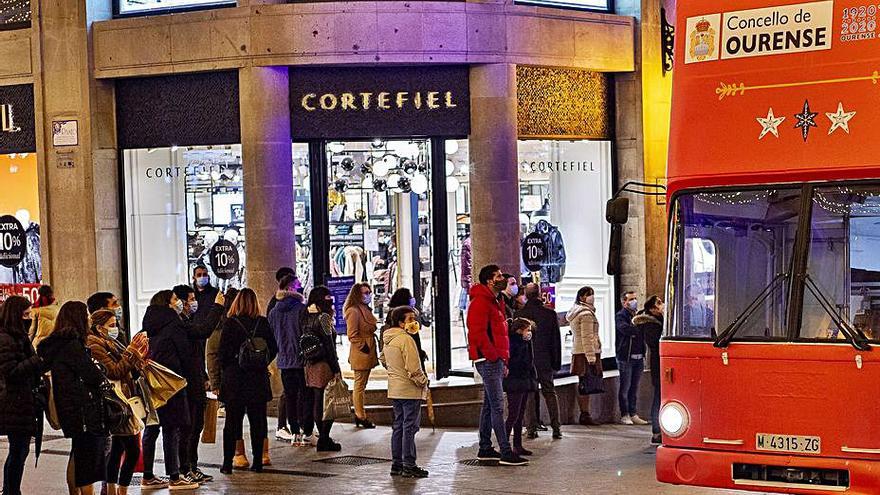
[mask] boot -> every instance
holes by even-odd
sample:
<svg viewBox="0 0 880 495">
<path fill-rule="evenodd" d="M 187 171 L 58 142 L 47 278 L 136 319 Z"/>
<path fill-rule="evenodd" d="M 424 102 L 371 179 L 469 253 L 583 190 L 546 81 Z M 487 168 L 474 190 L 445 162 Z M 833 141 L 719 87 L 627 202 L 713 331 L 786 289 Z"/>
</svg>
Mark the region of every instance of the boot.
<svg viewBox="0 0 880 495">
<path fill-rule="evenodd" d="M 271 461 L 269 455 L 269 447 L 268 438 L 264 439 L 262 458 L 262 466 L 271 466 Z"/>
<path fill-rule="evenodd" d="M 238 439 L 236 442 L 235 451 L 235 455 L 233 461 L 233 466 L 240 469 L 249 467 L 250 463 L 247 458 L 245 451 L 244 444 L 242 439 Z"/>
<path fill-rule="evenodd" d="M 591 418 L 590 412 L 590 399 L 589 395 L 578 395 L 578 399 L 577 397 L 580 412 L 581 410 L 578 423 L 581 425 L 590 426 L 598 424 Z"/>
</svg>

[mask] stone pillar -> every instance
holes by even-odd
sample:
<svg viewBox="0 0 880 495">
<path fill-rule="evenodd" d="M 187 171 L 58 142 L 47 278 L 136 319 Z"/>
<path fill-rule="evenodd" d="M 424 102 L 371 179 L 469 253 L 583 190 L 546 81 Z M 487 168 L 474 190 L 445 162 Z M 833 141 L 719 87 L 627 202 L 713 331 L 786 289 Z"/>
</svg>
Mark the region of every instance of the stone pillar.
<svg viewBox="0 0 880 495">
<path fill-rule="evenodd" d="M 471 228 L 473 252 L 474 282 L 481 267 L 491 263 L 499 265 L 505 272 L 520 274 L 520 244 L 518 194 L 516 77 L 514 64 L 471 65 L 470 73 L 471 134 L 469 138 L 471 199 Z"/>
<path fill-rule="evenodd" d="M 289 101 L 289 80 L 287 67 L 246 67 L 239 70 L 240 92 L 240 108 L 247 257 L 246 264 L 248 285 L 256 291 L 261 304 L 265 304 L 277 287 L 274 275 L 278 268 L 284 266 L 295 267 L 295 246 L 293 212 L 293 185 Z"/>
<path fill-rule="evenodd" d="M 83 2 L 68 0 L 38 0 L 33 7 L 39 21 L 34 23 L 38 49 L 34 50 L 35 82 L 37 123 L 42 129 L 38 134 L 38 157 L 43 171 L 41 188 L 46 191 L 42 206 L 44 280 L 53 285 L 59 300 L 83 299 L 96 290 L 109 290 L 121 295 L 121 252 L 117 193 L 117 167 L 112 84 L 94 80 L 92 76 L 88 31 L 92 21 L 110 17 L 110 0 L 90 0 Z M 77 121 L 77 144 L 55 147 L 53 141 L 53 121 Z M 61 160 L 73 164 L 72 168 L 57 166 Z"/>
</svg>

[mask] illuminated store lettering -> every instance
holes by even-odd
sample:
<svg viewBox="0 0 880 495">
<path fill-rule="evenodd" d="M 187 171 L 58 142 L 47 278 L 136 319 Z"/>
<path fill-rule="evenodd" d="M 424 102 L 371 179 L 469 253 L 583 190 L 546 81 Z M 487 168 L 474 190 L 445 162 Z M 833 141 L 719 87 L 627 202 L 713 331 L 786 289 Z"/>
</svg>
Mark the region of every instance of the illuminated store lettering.
<svg viewBox="0 0 880 495">
<path fill-rule="evenodd" d="M 374 109 L 379 110 L 404 109 L 408 107 L 420 110 L 424 107 L 430 109 L 457 108 L 458 105 L 451 91 L 441 92 L 442 91 L 414 92 L 402 91 L 398 92 L 362 92 L 358 93 L 346 92 L 338 94 L 329 93 L 321 95 L 314 93 L 308 93 L 302 96 L 300 103 L 301 108 L 309 112 L 343 110 L 341 111 Z"/>
</svg>

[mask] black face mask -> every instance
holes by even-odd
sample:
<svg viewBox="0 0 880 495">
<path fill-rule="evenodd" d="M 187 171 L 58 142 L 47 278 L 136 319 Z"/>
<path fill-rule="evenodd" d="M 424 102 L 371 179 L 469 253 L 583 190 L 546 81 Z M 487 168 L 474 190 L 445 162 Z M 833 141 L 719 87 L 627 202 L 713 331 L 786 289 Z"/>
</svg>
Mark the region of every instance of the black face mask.
<svg viewBox="0 0 880 495">
<path fill-rule="evenodd" d="M 504 290 L 508 287 L 508 283 L 506 279 L 501 281 L 497 281 L 493 283 L 493 288 L 497 291 L 499 292 Z"/>
</svg>

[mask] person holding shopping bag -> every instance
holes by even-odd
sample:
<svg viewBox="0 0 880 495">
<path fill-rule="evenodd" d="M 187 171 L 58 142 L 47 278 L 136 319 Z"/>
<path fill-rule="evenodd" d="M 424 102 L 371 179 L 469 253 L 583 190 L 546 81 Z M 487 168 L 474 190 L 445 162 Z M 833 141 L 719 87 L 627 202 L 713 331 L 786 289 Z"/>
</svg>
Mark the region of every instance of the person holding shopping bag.
<svg viewBox="0 0 880 495">
<path fill-rule="evenodd" d="M 392 400 L 394 416 L 392 431 L 391 446 L 393 462 L 390 475 L 417 478 L 426 478 L 429 472 L 416 464 L 416 455 L 415 436 L 419 429 L 422 403 L 428 392 L 428 379 L 422 369 L 419 351 L 411 334 L 418 332 L 419 325 L 414 308 L 403 306 L 392 310 L 390 321 L 391 325 L 383 334 L 383 345 L 382 362 L 388 373 L 388 398 Z"/>
</svg>

